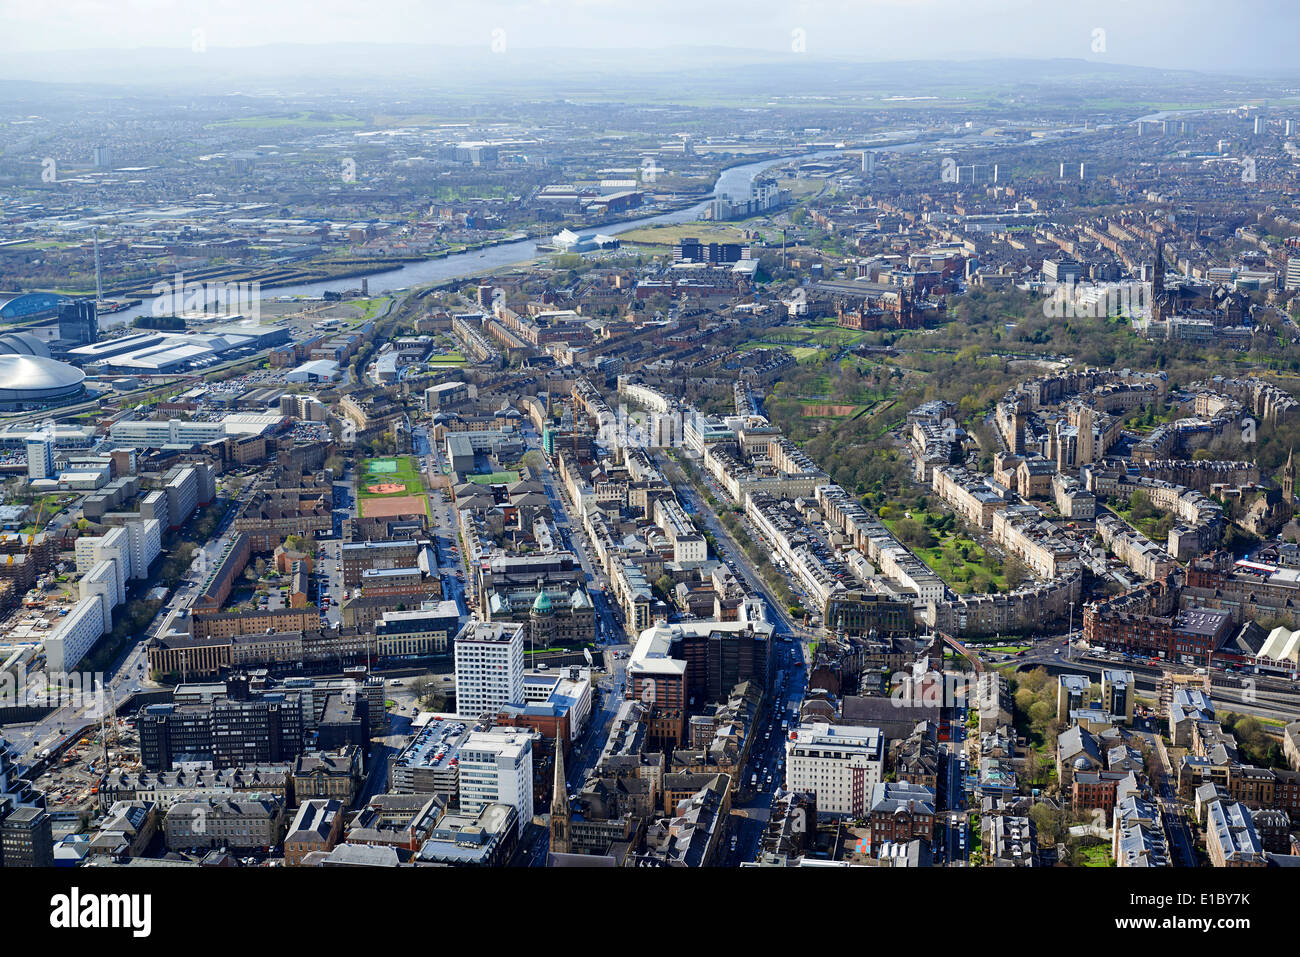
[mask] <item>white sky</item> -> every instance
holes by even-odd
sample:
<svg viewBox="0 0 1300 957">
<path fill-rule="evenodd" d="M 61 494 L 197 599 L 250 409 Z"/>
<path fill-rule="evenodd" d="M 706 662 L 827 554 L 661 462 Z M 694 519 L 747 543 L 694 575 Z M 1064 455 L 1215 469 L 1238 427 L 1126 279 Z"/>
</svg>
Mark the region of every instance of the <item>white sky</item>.
<svg viewBox="0 0 1300 957">
<path fill-rule="evenodd" d="M 16 53 L 80 49 L 120 50 L 144 47 L 189 47 L 195 30 L 201 30 L 208 47 L 244 47 L 275 43 L 315 44 L 337 42 L 416 43 L 472 47 L 490 45 L 494 30 L 504 30 L 512 47 L 647 48 L 670 46 L 723 46 L 779 52 L 789 51 L 799 29 L 809 56 L 856 56 L 864 60 L 1104 57 L 1120 63 L 1206 71 L 1300 71 L 1294 51 L 1300 25 L 1300 4 L 1289 0 L 1257 0 L 1248 4 L 1209 0 L 747 0 L 0 0 L 0 52 Z M 1098 29 L 1105 31 L 1103 54 L 1094 49 Z"/>
</svg>

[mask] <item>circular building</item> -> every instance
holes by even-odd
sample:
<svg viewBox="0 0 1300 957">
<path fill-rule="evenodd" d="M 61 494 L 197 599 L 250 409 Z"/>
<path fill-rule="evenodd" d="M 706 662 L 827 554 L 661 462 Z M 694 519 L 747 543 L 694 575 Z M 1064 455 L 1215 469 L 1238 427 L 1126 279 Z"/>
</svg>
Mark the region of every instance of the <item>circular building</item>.
<svg viewBox="0 0 1300 957">
<path fill-rule="evenodd" d="M 31 292 L 8 296 L 0 296 L 0 321 L 30 319 L 56 315 L 61 305 L 68 301 L 68 297 L 48 292 Z"/>
<path fill-rule="evenodd" d="M 9 354 L 28 355 L 49 358 L 50 352 L 47 344 L 28 333 L 16 332 L 0 333 L 0 354 Z"/>
<path fill-rule="evenodd" d="M 84 389 L 85 373 L 66 363 L 40 356 L 12 354 L 0 354 L 0 407 L 12 409 L 51 403 L 80 394 Z"/>
</svg>

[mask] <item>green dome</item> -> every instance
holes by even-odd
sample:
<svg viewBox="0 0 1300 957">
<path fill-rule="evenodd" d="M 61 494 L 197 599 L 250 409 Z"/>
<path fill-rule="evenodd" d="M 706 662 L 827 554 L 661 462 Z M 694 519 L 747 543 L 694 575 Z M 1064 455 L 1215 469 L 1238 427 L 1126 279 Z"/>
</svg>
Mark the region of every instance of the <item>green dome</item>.
<svg viewBox="0 0 1300 957">
<path fill-rule="evenodd" d="M 548 596 L 544 590 L 539 590 L 531 610 L 535 614 L 551 614 L 553 610 L 551 602 Z"/>
</svg>

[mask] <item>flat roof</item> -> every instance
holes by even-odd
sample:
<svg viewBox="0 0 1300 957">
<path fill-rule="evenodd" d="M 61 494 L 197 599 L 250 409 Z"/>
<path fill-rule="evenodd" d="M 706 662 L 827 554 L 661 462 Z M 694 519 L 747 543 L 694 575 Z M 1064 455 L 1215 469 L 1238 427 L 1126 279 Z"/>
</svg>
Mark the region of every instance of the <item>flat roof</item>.
<svg viewBox="0 0 1300 957">
<path fill-rule="evenodd" d="M 1214 609 L 1200 608 L 1180 610 L 1175 620 L 1177 627 L 1192 634 L 1209 636 L 1214 634 L 1221 629 L 1225 621 L 1231 617 L 1228 612 Z"/>
</svg>

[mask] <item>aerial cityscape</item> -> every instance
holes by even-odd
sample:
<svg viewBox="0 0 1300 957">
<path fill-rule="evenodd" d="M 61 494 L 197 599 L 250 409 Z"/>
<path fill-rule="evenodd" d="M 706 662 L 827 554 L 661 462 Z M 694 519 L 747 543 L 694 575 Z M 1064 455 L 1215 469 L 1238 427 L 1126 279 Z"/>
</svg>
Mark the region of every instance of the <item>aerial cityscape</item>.
<svg viewBox="0 0 1300 957">
<path fill-rule="evenodd" d="M 879 4 L 899 46 L 815 48 L 829 30 L 872 32 L 854 11 L 781 15 L 768 43 L 748 23 L 733 44 L 706 13 L 696 47 L 670 45 L 634 6 L 560 1 L 468 11 L 446 49 L 392 12 L 391 50 L 363 31 L 236 40 L 187 4 L 165 30 L 139 12 L 137 48 L 94 13 L 58 46 L 38 13 L 16 3 L 0 78 L 0 867 L 72 869 L 103 888 L 119 868 L 360 868 L 1281 868 L 1300 862 L 1300 71 L 1274 54 L 1300 21 L 1284 4 L 1257 52 L 1227 29 L 1221 62 L 1152 38 L 1132 4 L 1058 14 L 1052 41 L 961 50 L 950 23 L 924 52 L 937 5 Z M 611 43 L 563 31 L 587 16 L 636 33 Z"/>
</svg>

